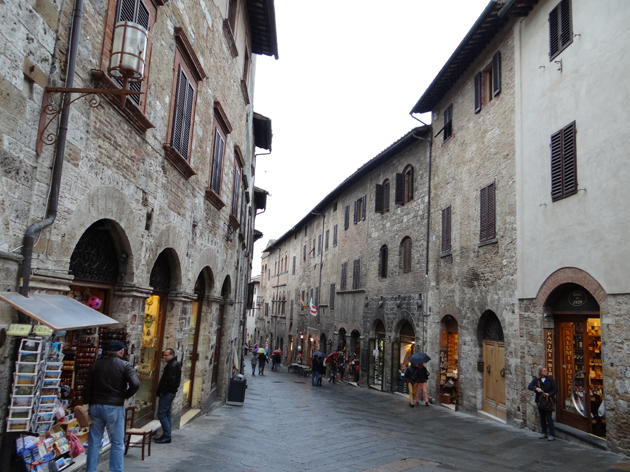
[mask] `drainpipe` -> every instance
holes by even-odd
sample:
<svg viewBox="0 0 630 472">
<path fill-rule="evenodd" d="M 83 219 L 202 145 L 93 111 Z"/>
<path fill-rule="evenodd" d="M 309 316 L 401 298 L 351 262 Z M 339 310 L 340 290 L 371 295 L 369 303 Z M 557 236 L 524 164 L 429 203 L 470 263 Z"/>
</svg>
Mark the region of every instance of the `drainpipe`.
<svg viewBox="0 0 630 472">
<path fill-rule="evenodd" d="M 30 226 L 26 231 L 24 237 L 23 261 L 21 273 L 20 292 L 23 296 L 28 296 L 35 233 L 41 231 L 54 223 L 57 215 L 61 180 L 70 111 L 70 105 L 62 111 L 60 119 L 54 163 L 53 162 L 51 185 L 46 217 Z M 76 65 L 78 46 L 81 30 L 81 25 L 83 10 L 83 0 L 76 0 L 74 10 L 67 73 L 65 84 L 65 88 L 72 88 Z M 66 94 L 63 103 L 68 103 L 71 99 L 70 94 Z"/>
</svg>

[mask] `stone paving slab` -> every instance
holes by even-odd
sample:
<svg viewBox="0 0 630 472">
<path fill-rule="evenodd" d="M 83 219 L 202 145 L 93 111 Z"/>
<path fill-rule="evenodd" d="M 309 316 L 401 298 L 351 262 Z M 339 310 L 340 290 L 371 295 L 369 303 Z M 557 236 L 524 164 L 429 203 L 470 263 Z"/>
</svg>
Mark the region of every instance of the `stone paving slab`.
<svg viewBox="0 0 630 472">
<path fill-rule="evenodd" d="M 139 451 L 131 451 L 125 458 L 125 472 L 155 471 L 176 472 L 293 472 L 297 471 L 334 472 L 525 471 L 580 471 L 589 472 L 621 470 L 630 459 L 621 455 L 560 440 L 553 442 L 538 440 L 538 434 L 481 418 L 462 414 L 440 406 L 410 408 L 406 397 L 355 387 L 348 384 L 331 384 L 324 382 L 322 387 L 312 387 L 310 381 L 294 374 L 269 372 L 263 376 L 247 376 L 248 386 L 244 406 L 223 406 L 186 424 L 182 429 L 173 432 L 173 443 L 163 445 L 153 444 L 151 456 L 141 462 Z M 98 469 L 107 470 L 104 463 Z"/>
</svg>

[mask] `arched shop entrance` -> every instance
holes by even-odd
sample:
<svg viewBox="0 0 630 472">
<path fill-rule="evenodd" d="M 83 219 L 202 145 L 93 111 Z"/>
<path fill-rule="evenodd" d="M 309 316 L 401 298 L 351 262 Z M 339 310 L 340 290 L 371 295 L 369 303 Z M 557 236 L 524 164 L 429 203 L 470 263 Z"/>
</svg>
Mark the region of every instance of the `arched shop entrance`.
<svg viewBox="0 0 630 472">
<path fill-rule="evenodd" d="M 385 337 L 386 332 L 384 324 L 381 320 L 377 320 L 374 327 L 374 336 L 369 341 L 369 351 L 368 386 L 379 390 L 383 390 L 383 382 L 386 344 Z"/>
<path fill-rule="evenodd" d="M 505 353 L 504 336 L 500 321 L 496 314 L 489 310 L 482 314 L 479 324 L 479 328 L 482 336 L 483 368 L 483 396 L 482 407 L 483 411 L 499 418 L 506 420 L 505 366 Z"/>
<path fill-rule="evenodd" d="M 606 434 L 606 412 L 604 403 L 600 305 L 588 290 L 576 283 L 567 283 L 557 287 L 548 297 L 546 307 L 553 315 L 555 336 L 546 329 L 545 336 L 553 339 L 554 353 L 546 352 L 547 366 L 558 385 L 556 421 L 604 438 Z M 548 362 L 553 358 L 553 363 Z"/>
<path fill-rule="evenodd" d="M 451 315 L 447 315 L 441 320 L 440 341 L 438 388 L 440 402 L 446 404 L 451 404 L 456 405 L 458 401 L 458 359 L 459 355 L 458 330 L 458 321 Z"/>
<path fill-rule="evenodd" d="M 140 381 L 140 387 L 135 397 L 136 401 L 136 425 L 146 424 L 154 418 L 157 405 L 156 398 L 156 393 L 160 372 L 163 338 L 166 316 L 167 297 L 172 285 L 171 275 L 174 268 L 178 266 L 177 257 L 172 249 L 166 249 L 159 254 L 151 271 L 149 284 L 153 290 L 151 296 L 146 299 L 141 352 L 140 356 L 138 377 Z"/>
<path fill-rule="evenodd" d="M 409 356 L 415 352 L 416 347 L 415 332 L 410 322 L 406 320 L 402 322 L 398 331 L 398 340 L 392 344 L 392 359 L 391 374 L 392 390 L 397 392 L 406 393 L 406 387 L 402 375 L 409 364 L 408 360 Z"/>
<path fill-rule="evenodd" d="M 189 409 L 193 403 L 193 396 L 198 401 L 200 395 L 195 393 L 196 381 L 196 377 L 201 381 L 201 376 L 197 375 L 197 362 L 199 359 L 199 341 L 200 331 L 204 301 L 207 291 L 211 293 L 212 285 L 212 275 L 209 269 L 205 269 L 199 275 L 195 284 L 194 291 L 196 298 L 192 305 L 190 322 L 187 340 L 182 358 L 183 397 L 182 402 L 183 410 Z M 200 384 L 197 389 L 200 393 Z M 203 275 L 205 271 L 208 275 Z"/>
<path fill-rule="evenodd" d="M 345 328 L 340 328 L 338 331 L 338 338 L 337 345 L 332 347 L 334 347 L 340 351 L 344 351 L 346 348 L 346 332 Z"/>
</svg>

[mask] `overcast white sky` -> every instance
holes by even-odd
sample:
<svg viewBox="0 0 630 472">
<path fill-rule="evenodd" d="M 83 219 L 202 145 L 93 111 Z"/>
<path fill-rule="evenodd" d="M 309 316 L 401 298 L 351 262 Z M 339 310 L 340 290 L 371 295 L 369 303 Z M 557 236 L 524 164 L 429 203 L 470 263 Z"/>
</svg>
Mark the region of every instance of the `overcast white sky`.
<svg viewBox="0 0 630 472">
<path fill-rule="evenodd" d="M 488 4 L 490 0 L 320 0 L 316 2 L 301 0 L 275 0 L 276 20 L 279 48 L 279 60 L 257 55 L 254 110 L 272 119 L 273 135 L 272 154 L 257 158 L 255 185 L 270 192 L 266 212 L 256 217 L 256 228 L 265 235 L 255 243 L 252 276 L 260 274 L 260 257 L 269 240 L 278 238 L 288 231 L 349 175 L 420 123 L 410 117 L 409 112 Z M 431 118 L 429 114 L 419 117 L 428 124 Z"/>
</svg>

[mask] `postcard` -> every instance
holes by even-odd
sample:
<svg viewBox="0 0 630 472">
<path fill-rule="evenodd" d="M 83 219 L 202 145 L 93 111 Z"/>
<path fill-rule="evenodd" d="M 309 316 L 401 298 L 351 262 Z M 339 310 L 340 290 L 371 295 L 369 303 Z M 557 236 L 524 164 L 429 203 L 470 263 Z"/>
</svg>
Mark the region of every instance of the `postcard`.
<svg viewBox="0 0 630 472">
<path fill-rule="evenodd" d="M 42 388 L 47 388 L 58 387 L 60 383 L 60 379 L 44 379 L 43 382 Z"/>
<path fill-rule="evenodd" d="M 53 422 L 46 422 L 44 423 L 37 423 L 34 433 L 44 433 L 49 431 L 52 426 Z"/>
<path fill-rule="evenodd" d="M 37 416 L 37 422 L 40 423 L 53 421 L 54 412 L 47 412 L 43 413 L 39 412 Z"/>
<path fill-rule="evenodd" d="M 37 374 L 15 374 L 14 378 L 15 380 L 16 385 L 35 385 L 36 383 L 37 378 Z"/>
<path fill-rule="evenodd" d="M 9 419 L 29 419 L 31 415 L 31 411 L 33 411 L 29 408 L 10 408 L 9 417 Z"/>
<path fill-rule="evenodd" d="M 29 363 L 28 364 L 18 363 L 20 362 L 16 363 L 16 370 L 18 374 L 35 374 L 37 371 L 37 366 L 38 365 Z"/>
<path fill-rule="evenodd" d="M 7 422 L 8 428 L 7 426 L 7 431 L 28 431 L 29 427 L 29 421 L 27 420 L 20 419 L 16 420 L 8 419 Z"/>
<path fill-rule="evenodd" d="M 12 401 L 11 406 L 15 408 L 28 408 L 32 407 L 33 401 L 34 396 L 14 396 L 16 395 L 12 396 Z"/>
<path fill-rule="evenodd" d="M 20 396 L 30 396 L 34 394 L 34 389 L 35 387 L 31 385 L 29 386 L 19 385 L 15 385 L 13 389 L 13 395 Z"/>
<path fill-rule="evenodd" d="M 41 396 L 40 399 L 40 405 L 54 404 L 57 398 L 57 396 L 55 395 L 48 395 L 44 396 Z"/>
<path fill-rule="evenodd" d="M 22 339 L 19 351 L 24 352 L 32 352 L 37 353 L 40 351 L 42 342 L 41 340 L 26 339 Z"/>
<path fill-rule="evenodd" d="M 20 352 L 19 355 L 18 362 L 21 363 L 32 363 L 37 364 L 39 360 L 39 354 L 37 353 L 30 353 Z"/>
<path fill-rule="evenodd" d="M 45 373 L 44 378 L 46 380 L 51 380 L 60 379 L 61 373 L 61 371 L 48 371 L 48 369 Z"/>
</svg>

